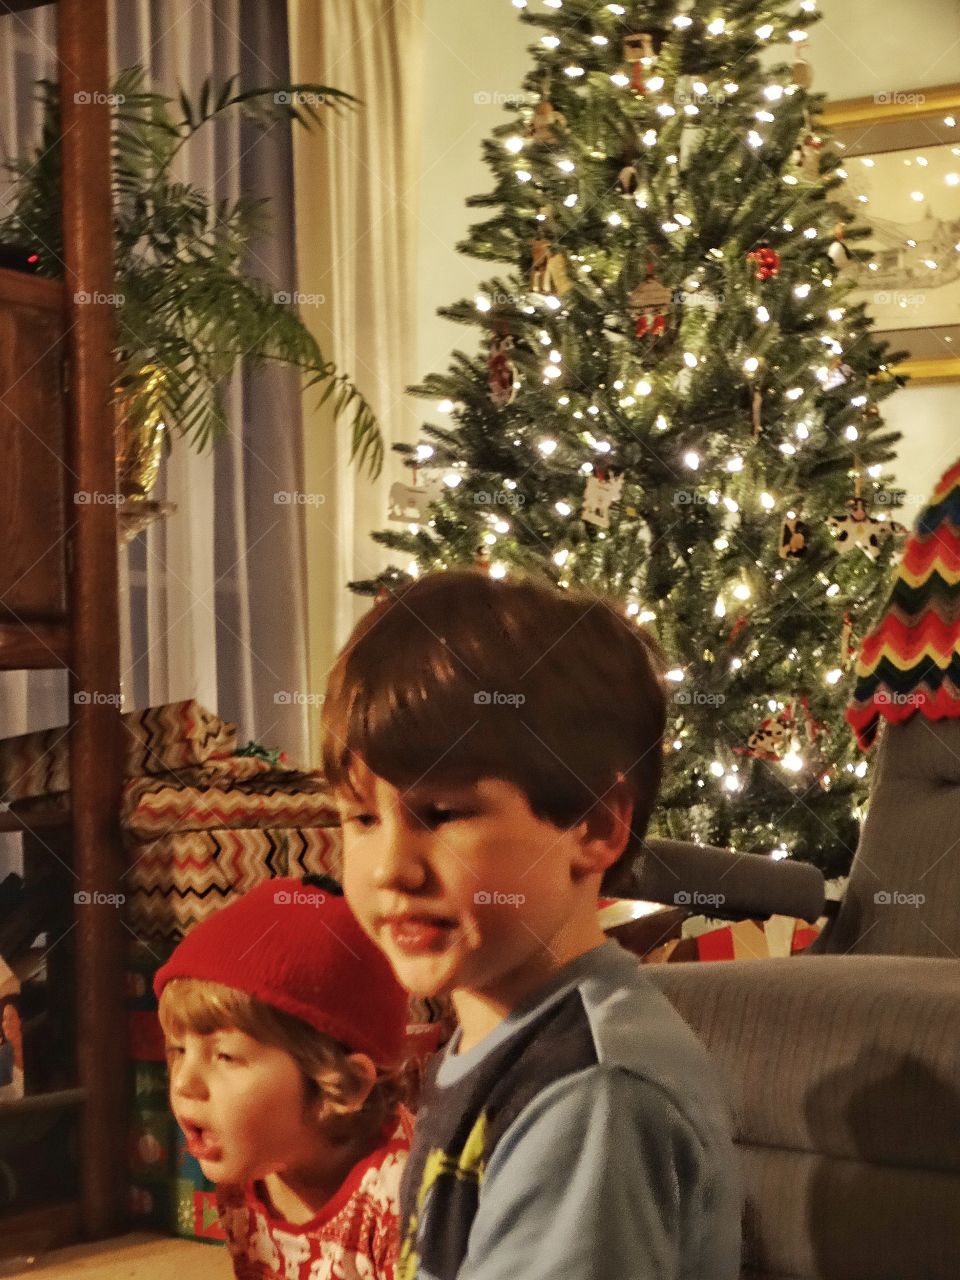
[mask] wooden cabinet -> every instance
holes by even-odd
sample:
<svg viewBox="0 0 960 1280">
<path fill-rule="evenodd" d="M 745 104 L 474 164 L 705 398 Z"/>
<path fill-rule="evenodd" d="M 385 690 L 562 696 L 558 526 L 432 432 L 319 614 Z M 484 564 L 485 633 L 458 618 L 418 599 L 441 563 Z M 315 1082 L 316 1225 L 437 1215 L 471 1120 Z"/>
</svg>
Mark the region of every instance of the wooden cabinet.
<svg viewBox="0 0 960 1280">
<path fill-rule="evenodd" d="M 0 560 L 0 618 L 6 621 L 59 620 L 66 617 L 67 520 L 66 515 L 64 394 L 64 303 L 62 283 L 0 269 L 0 525 L 4 548 Z"/>
</svg>

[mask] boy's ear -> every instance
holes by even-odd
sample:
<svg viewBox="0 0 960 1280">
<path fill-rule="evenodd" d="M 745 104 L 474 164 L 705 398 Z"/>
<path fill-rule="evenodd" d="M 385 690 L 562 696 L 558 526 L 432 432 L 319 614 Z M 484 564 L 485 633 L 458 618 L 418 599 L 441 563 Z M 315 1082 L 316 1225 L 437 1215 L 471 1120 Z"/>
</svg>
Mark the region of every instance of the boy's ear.
<svg viewBox="0 0 960 1280">
<path fill-rule="evenodd" d="M 619 779 L 614 785 L 593 807 L 578 827 L 579 847 L 574 857 L 573 870 L 576 878 L 603 873 L 618 860 L 630 839 L 634 802 L 626 782 Z"/>
</svg>

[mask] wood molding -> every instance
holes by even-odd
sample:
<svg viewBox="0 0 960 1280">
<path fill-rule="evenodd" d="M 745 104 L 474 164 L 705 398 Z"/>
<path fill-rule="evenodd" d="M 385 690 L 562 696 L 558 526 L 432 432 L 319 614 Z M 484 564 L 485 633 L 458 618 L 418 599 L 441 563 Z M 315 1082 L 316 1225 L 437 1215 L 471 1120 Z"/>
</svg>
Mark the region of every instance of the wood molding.
<svg viewBox="0 0 960 1280">
<path fill-rule="evenodd" d="M 818 118 L 826 128 L 837 129 L 855 125 L 888 123 L 897 121 L 917 119 L 933 115 L 960 113 L 960 82 L 926 89 L 900 91 L 826 103 Z M 881 101 L 885 97 L 891 97 L 891 102 Z"/>
</svg>

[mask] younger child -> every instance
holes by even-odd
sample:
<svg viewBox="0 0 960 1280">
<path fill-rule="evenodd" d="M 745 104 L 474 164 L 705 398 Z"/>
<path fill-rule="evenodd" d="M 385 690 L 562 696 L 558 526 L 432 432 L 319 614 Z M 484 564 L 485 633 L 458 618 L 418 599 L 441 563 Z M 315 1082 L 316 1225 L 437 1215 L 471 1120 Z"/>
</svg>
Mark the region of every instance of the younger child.
<svg viewBox="0 0 960 1280">
<path fill-rule="evenodd" d="M 708 1052 L 633 957 L 604 936 L 597 921 L 597 894 L 626 886 L 654 804 L 662 768 L 666 699 L 657 647 L 611 600 L 524 577 L 497 580 L 472 569 L 427 575 L 379 602 L 358 624 L 330 675 L 324 708 L 323 770 L 338 796 L 344 827 L 344 889 L 352 907 L 407 989 L 420 997 L 451 996 L 460 1026 L 425 1089 L 401 1193 L 401 1280 L 735 1280 L 740 1271 L 741 1180 L 731 1138 L 731 1113 Z"/>
<path fill-rule="evenodd" d="M 342 896 L 295 879 L 266 881 L 192 930 L 157 974 L 154 984 L 167 1045 L 172 1110 L 204 1174 L 217 1184 L 218 1203 L 237 1280 L 393 1280 L 397 1252 L 399 1183 L 412 1132 L 412 1119 L 400 1102 L 396 1074 L 406 1038 L 407 998 L 382 955 L 364 935 Z"/>
</svg>

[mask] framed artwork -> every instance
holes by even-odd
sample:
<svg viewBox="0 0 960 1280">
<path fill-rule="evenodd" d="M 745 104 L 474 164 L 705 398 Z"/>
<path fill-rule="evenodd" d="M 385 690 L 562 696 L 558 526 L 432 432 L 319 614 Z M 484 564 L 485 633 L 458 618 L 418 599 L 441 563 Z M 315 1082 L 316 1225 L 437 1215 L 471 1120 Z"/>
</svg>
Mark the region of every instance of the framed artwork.
<svg viewBox="0 0 960 1280">
<path fill-rule="evenodd" d="M 960 380 L 960 83 L 909 92 L 892 92 L 826 104 L 820 119 L 833 133 L 842 158 L 843 203 L 861 210 L 863 219 L 872 229 L 870 238 L 854 243 L 857 257 L 847 269 L 855 273 L 859 300 L 865 301 L 879 333 L 896 350 L 910 353 L 896 371 L 909 375 L 915 385 Z"/>
</svg>

